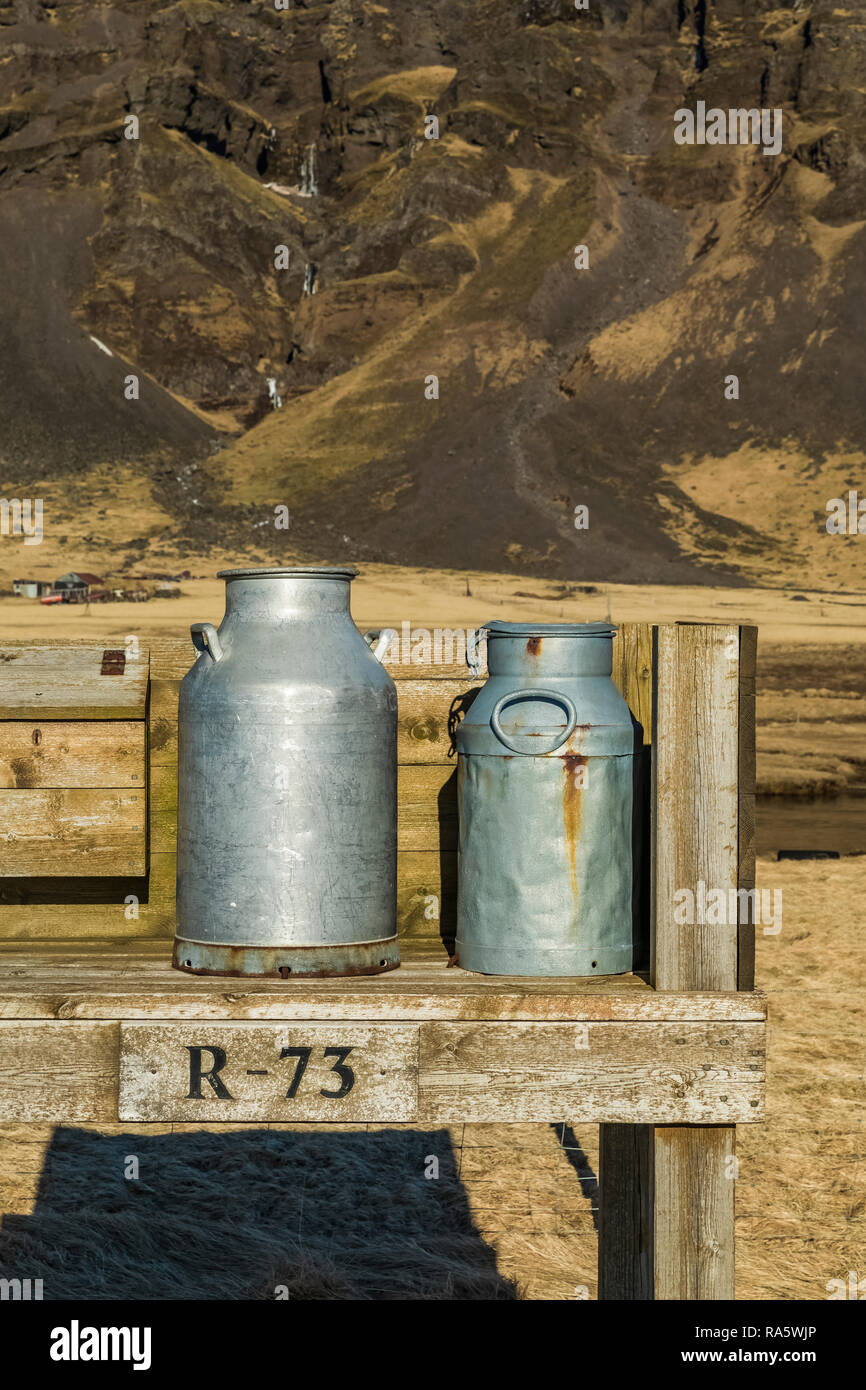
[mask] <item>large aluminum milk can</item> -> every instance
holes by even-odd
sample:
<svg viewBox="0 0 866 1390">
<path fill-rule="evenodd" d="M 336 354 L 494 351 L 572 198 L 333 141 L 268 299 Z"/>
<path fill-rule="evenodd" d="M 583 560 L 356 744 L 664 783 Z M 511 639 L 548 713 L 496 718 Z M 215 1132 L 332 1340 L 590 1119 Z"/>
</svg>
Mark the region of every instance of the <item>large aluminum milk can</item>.
<svg viewBox="0 0 866 1390">
<path fill-rule="evenodd" d="M 613 627 L 606 623 L 562 624 L 492 622 L 486 626 L 489 677 L 457 730 L 459 830 L 457 953 L 462 968 L 494 975 L 579 976 L 617 974 L 632 969 L 632 816 L 635 726 L 626 703 L 611 680 Z"/>
<path fill-rule="evenodd" d="M 226 611 L 218 630 L 208 623 L 194 623 L 190 634 L 200 654 L 181 684 L 179 710 L 177 925 L 173 965 L 195 973 L 293 977 L 376 974 L 399 965 L 396 929 L 396 687 L 379 660 L 393 634 L 386 629 L 373 652 L 349 614 L 352 568 L 226 569 Z"/>
</svg>

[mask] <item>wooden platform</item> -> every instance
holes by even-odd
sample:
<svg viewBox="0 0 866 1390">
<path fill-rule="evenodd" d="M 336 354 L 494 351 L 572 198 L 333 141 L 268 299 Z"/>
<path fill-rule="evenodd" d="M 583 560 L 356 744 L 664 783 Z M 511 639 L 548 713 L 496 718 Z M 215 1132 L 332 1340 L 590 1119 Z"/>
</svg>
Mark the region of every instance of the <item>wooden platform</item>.
<svg viewBox="0 0 866 1390">
<path fill-rule="evenodd" d="M 756 630 L 738 624 L 621 625 L 613 644 L 613 677 L 644 733 L 635 768 L 635 943 L 647 975 L 573 980 L 492 979 L 447 966 L 456 926 L 457 818 L 454 732 L 481 682 L 459 662 L 393 667 L 398 696 L 397 922 L 404 964 L 388 976 L 339 980 L 252 981 L 196 978 L 169 968 L 175 909 L 178 691 L 195 654 L 187 640 L 152 641 L 149 651 L 2 649 L 0 725 L 0 1121 L 68 1124 L 331 1123 L 563 1122 L 599 1124 L 599 1297 L 603 1299 L 730 1299 L 734 1293 L 735 1124 L 763 1118 L 765 1002 L 754 990 L 754 921 L 737 908 L 715 921 L 680 914 L 682 890 L 721 889 L 725 899 L 754 889 L 754 690 Z"/>
<path fill-rule="evenodd" d="M 754 992 L 661 993 L 636 976 L 581 980 L 493 979 L 450 967 L 442 949 L 406 946 L 400 969 L 380 976 L 286 982 L 196 977 L 171 969 L 166 944 L 146 943 L 116 949 L 1 951 L 0 965 L 0 1119 L 54 1121 L 291 1121 L 404 1122 L 497 1121 L 661 1123 L 730 1123 L 760 1120 L 763 1107 L 764 999 Z M 344 1094 L 328 1081 L 340 1049 L 354 1078 Z M 226 1059 L 213 1085 L 206 1078 L 220 1052 Z M 293 1096 L 294 1068 L 311 1047 Z M 190 1077 L 196 1066 L 205 1081 L 196 1088 Z"/>
</svg>

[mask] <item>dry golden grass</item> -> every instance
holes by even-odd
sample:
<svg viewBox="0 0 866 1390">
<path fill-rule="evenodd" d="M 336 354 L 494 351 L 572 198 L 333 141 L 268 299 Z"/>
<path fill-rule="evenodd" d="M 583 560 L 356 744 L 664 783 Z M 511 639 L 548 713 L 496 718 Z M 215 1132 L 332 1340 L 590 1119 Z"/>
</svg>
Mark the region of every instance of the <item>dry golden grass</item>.
<svg viewBox="0 0 866 1390">
<path fill-rule="evenodd" d="M 415 626 L 473 626 L 497 618 L 572 621 L 609 618 L 616 622 L 717 622 L 758 624 L 760 645 L 853 644 L 866 638 L 866 589 L 833 593 L 804 589 L 564 583 L 511 573 L 439 570 L 365 563 L 352 587 L 353 616 L 360 627 L 409 621 Z M 181 582 L 181 599 L 76 607 L 59 605 L 47 608 L 32 600 L 0 597 L 0 641 L 25 642 L 27 637 L 93 639 L 95 643 L 131 632 L 154 636 L 187 636 L 191 621 L 222 619 L 225 585 L 213 577 Z M 70 567 L 112 576 L 102 568 L 106 556 L 96 547 L 79 546 L 74 529 L 62 558 L 48 553 L 48 545 L 10 552 L 6 567 L 0 574 L 0 587 L 10 586 L 13 572 L 51 580 Z M 218 559 L 190 556 L 179 564 L 195 573 L 214 575 L 219 568 L 273 561 L 227 555 Z M 178 566 L 177 558 L 150 557 L 138 567 L 147 571 Z M 844 719 L 854 717 L 846 707 Z"/>
</svg>

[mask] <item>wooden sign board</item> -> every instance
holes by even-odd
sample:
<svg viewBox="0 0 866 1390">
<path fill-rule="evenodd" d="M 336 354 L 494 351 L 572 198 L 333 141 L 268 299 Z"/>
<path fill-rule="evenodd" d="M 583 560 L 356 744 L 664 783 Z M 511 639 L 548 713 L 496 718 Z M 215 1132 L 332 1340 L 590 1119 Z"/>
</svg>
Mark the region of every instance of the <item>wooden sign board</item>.
<svg viewBox="0 0 866 1390">
<path fill-rule="evenodd" d="M 119 1117 L 121 1121 L 397 1122 L 504 1121 L 554 1122 L 563 1116 L 583 1122 L 688 1123 L 756 1121 L 763 1107 L 763 1025 L 755 1023 L 561 1023 L 431 1022 L 405 1024 L 299 1020 L 288 1022 L 124 1022 L 120 1024 Z"/>
<path fill-rule="evenodd" d="M 239 1024 L 122 1024 L 120 1040 L 119 1120 L 124 1121 L 195 1121 L 332 1122 L 413 1121 L 417 1114 L 419 1026 L 331 1023 Z"/>
</svg>

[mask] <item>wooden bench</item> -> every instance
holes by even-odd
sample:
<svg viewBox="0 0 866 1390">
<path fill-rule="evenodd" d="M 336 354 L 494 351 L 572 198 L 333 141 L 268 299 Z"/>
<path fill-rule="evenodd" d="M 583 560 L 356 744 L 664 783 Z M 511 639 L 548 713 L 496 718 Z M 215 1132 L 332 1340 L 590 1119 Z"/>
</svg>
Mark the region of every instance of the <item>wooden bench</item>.
<svg viewBox="0 0 866 1390">
<path fill-rule="evenodd" d="M 453 725 L 480 682 L 456 665 L 393 667 L 399 698 L 399 914 L 403 965 L 381 977 L 289 982 L 192 977 L 172 970 L 177 691 L 195 653 L 185 641 L 153 642 L 136 662 L 147 687 L 147 866 L 83 878 L 68 869 L 64 821 L 9 875 L 3 838 L 14 825 L 15 753 L 0 800 L 0 1120 L 77 1123 L 321 1121 L 331 1123 L 576 1122 L 600 1124 L 599 1297 L 729 1299 L 734 1289 L 735 1125 L 762 1119 L 766 1006 L 753 987 L 754 927 L 732 920 L 717 926 L 678 924 L 673 907 L 679 889 L 753 887 L 755 629 L 733 625 L 623 625 L 615 641 L 615 679 L 644 729 L 644 807 L 650 840 L 638 870 L 645 889 L 646 969 L 632 975 L 592 980 L 537 980 L 475 976 L 452 966 L 457 837 Z M 77 729 L 49 742 L 79 759 L 97 720 L 103 728 L 91 766 L 112 766 L 107 747 L 127 747 L 101 692 L 88 706 L 80 692 L 74 715 L 55 698 L 49 717 Z M 28 700 L 27 681 L 4 685 L 11 650 L 0 651 L 0 750 L 20 747 L 22 725 L 50 718 Z M 81 647 L 51 656 L 60 690 L 63 660 L 89 662 L 90 681 L 114 680 Z"/>
</svg>

